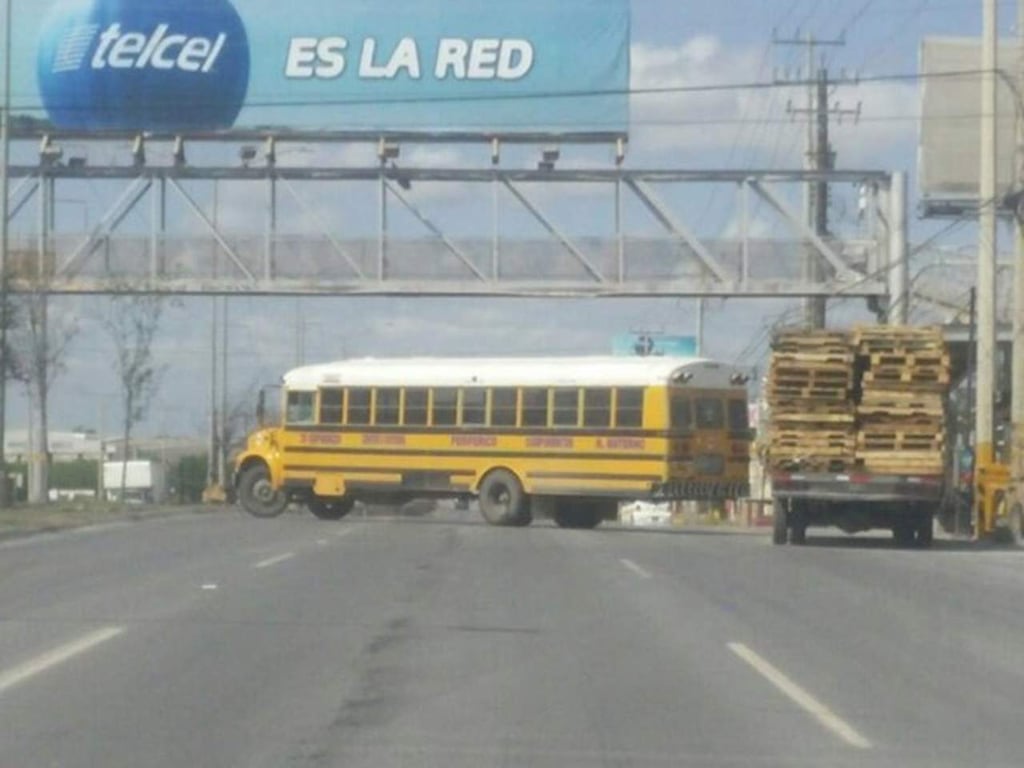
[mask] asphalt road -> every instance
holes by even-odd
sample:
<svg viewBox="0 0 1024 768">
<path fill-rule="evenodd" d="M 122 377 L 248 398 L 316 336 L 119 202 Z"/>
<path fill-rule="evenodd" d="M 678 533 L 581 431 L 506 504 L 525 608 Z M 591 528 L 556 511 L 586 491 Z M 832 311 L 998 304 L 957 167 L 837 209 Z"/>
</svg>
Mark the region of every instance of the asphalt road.
<svg viewBox="0 0 1024 768">
<path fill-rule="evenodd" d="M 0 767 L 297 766 L 909 766 L 1020 766 L 1024 756 L 1024 555 L 941 543 L 931 552 L 899 551 L 883 540 L 815 538 L 807 548 L 772 548 L 765 536 L 656 533 L 609 529 L 572 533 L 541 524 L 525 530 L 487 528 L 468 514 L 444 513 L 418 520 L 350 520 L 328 524 L 303 515 L 262 522 L 232 512 L 143 522 L 0 543 Z"/>
</svg>

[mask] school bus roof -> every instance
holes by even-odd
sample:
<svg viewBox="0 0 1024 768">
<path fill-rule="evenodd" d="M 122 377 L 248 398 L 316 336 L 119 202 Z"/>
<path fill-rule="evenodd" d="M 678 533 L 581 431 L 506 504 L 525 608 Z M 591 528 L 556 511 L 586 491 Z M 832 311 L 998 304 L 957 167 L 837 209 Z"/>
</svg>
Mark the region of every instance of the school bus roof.
<svg viewBox="0 0 1024 768">
<path fill-rule="evenodd" d="M 335 386 L 372 387 L 507 386 L 652 386 L 676 383 L 691 387 L 742 388 L 745 382 L 733 382 L 733 377 L 744 373 L 734 366 L 696 358 L 668 357 L 538 357 L 534 358 L 416 358 L 356 359 L 303 367 L 292 370 L 283 377 L 287 389 L 306 390 Z"/>
</svg>

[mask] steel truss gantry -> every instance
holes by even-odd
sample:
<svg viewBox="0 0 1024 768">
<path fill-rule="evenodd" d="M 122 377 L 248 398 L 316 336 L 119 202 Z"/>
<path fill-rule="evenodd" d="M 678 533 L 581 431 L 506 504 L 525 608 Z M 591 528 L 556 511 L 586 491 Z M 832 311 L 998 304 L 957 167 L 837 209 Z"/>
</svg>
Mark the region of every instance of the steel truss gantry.
<svg viewBox="0 0 1024 768">
<path fill-rule="evenodd" d="M 186 294 L 322 295 L 779 297 L 860 296 L 906 306 L 907 269 L 905 176 L 882 171 L 674 170 L 615 167 L 587 169 L 478 167 L 397 167 L 382 154 L 380 164 L 361 167 L 293 167 L 280 164 L 270 150 L 257 167 L 189 166 L 177 152 L 171 163 L 110 165 L 50 162 L 11 166 L 10 217 L 25 217 L 34 198 L 39 210 L 37 231 L 12 230 L 8 281 L 12 291 L 44 289 L 57 294 L 147 292 Z M 802 218 L 792 200 L 791 187 L 814 181 L 860 186 L 867 213 L 865 234 L 857 239 L 821 237 Z M 455 237 L 437 224 L 407 190 L 423 183 L 474 186 L 494 200 L 489 236 Z M 375 191 L 376 235 L 349 238 L 328 225 L 329 214 L 299 195 L 297 182 L 329 186 L 360 184 Z M 565 185 L 587 185 L 609 196 L 614 219 L 603 236 L 572 236 L 552 212 L 538 201 L 537 184 L 549 192 Z M 737 211 L 738 233 L 729 239 L 704 239 L 667 188 L 701 184 L 730 188 Z M 195 182 L 247 182 L 265 188 L 265 202 L 247 234 L 225 232 L 195 193 Z M 85 180 L 115 182 L 120 191 L 88 231 L 72 234 L 53 232 L 54 209 L 61 185 Z M 528 240 L 502 233 L 499 197 L 529 215 L 550 237 Z M 320 231 L 303 236 L 279 232 L 279 197 L 290 196 Z M 756 201 L 786 225 L 787 239 L 760 239 L 752 235 L 750 209 Z M 199 236 L 168 230 L 167 205 L 174 196 L 201 227 Z M 625 205 L 647 212 L 662 234 L 640 237 L 626 233 Z M 396 236 L 388 223 L 397 205 L 422 225 L 424 237 Z M 144 213 L 148 234 L 124 232 L 121 225 L 130 213 Z M 802 265 L 808 252 L 822 265 L 820 282 L 807 283 Z"/>
</svg>

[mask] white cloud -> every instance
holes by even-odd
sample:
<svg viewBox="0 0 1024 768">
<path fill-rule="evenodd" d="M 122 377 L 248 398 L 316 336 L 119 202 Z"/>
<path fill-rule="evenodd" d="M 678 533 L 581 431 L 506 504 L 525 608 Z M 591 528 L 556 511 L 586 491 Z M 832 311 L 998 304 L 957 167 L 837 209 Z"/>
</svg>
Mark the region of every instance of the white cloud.
<svg viewBox="0 0 1024 768">
<path fill-rule="evenodd" d="M 770 82 L 773 76 L 761 51 L 743 46 L 725 46 L 716 36 L 697 35 L 674 45 L 635 44 L 632 49 L 633 69 L 632 87 L 637 90 L 665 88 L 706 88 L 710 90 L 634 96 L 631 105 L 633 123 L 631 141 L 634 158 L 671 158 L 673 164 L 693 164 L 725 166 L 759 165 L 792 166 L 800 164 L 805 128 L 800 116 L 791 117 L 786 106 L 802 109 L 806 104 L 806 91 L 803 87 L 718 89 L 713 86 Z M 917 134 L 917 87 L 907 83 L 868 82 L 853 86 L 837 87 L 830 95 L 830 105 L 850 109 L 862 104 L 862 121 L 856 122 L 850 117 L 832 122 L 833 140 L 841 165 L 883 167 L 897 163 L 911 165 L 906 159 Z M 885 152 L 887 164 L 878 158 Z"/>
</svg>

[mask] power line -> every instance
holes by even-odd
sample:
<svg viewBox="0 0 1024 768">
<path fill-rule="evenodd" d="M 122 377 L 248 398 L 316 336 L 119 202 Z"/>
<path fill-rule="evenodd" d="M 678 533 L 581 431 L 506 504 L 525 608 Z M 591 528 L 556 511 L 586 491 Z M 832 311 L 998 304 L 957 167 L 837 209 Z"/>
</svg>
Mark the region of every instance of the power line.
<svg viewBox="0 0 1024 768">
<path fill-rule="evenodd" d="M 857 24 L 871 8 L 875 4 L 876 0 L 866 0 L 863 4 L 840 28 L 840 35 L 845 37 L 850 28 Z"/>
<path fill-rule="evenodd" d="M 245 103 L 248 108 L 277 108 L 347 106 L 376 106 L 422 104 L 511 102 L 576 98 L 596 98 L 612 96 L 651 96 L 694 93 L 714 93 L 789 89 L 808 85 L 808 81 L 749 81 L 743 82 L 702 84 L 635 88 L 579 90 L 505 94 L 474 94 L 455 96 L 411 96 L 380 98 L 300 99 L 254 99 Z M 926 73 L 895 73 L 858 77 L 839 77 L 830 81 L 834 86 L 892 82 L 916 82 L 925 80 L 977 76 L 987 74 L 985 69 L 965 69 Z M 12 111 L 43 111 L 42 104 L 19 103 L 12 106 Z M 50 107 L 68 112 L 89 111 L 93 107 L 57 104 Z M 992 71 L 1005 79 L 1009 74 L 998 68 Z"/>
</svg>

